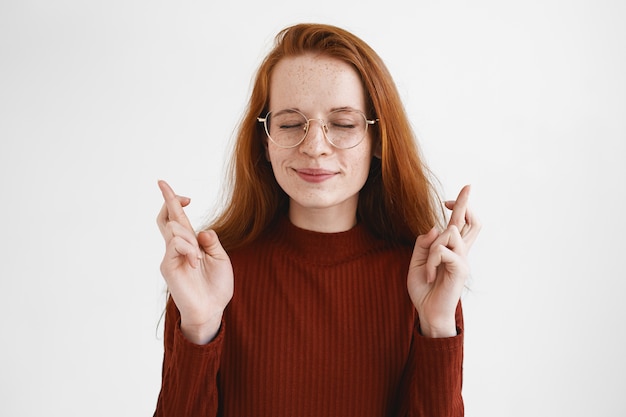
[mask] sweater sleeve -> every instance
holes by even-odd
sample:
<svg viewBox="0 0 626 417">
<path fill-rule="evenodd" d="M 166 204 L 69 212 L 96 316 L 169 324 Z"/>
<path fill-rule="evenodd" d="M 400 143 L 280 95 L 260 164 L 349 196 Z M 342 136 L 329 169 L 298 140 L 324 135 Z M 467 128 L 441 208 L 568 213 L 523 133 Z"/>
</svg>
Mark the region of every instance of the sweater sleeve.
<svg viewBox="0 0 626 417">
<path fill-rule="evenodd" d="M 419 320 L 416 321 L 416 326 L 413 332 L 413 340 L 405 376 L 406 385 L 402 388 L 406 390 L 403 395 L 405 399 L 405 410 L 399 414 L 411 417 L 460 417 L 464 415 L 464 404 L 462 396 L 463 364 L 463 344 L 464 340 L 462 307 L 459 302 L 456 313 L 457 336 L 448 338 L 427 338 L 420 334 L 419 327 Z"/>
<path fill-rule="evenodd" d="M 218 408 L 218 396 L 217 379 L 224 337 L 224 323 L 215 339 L 206 345 L 196 345 L 186 339 L 180 328 L 180 314 L 170 296 L 167 304 L 165 318 L 164 343 L 164 356 L 162 374 L 162 384 L 154 417 L 175 417 L 216 416 Z"/>
</svg>

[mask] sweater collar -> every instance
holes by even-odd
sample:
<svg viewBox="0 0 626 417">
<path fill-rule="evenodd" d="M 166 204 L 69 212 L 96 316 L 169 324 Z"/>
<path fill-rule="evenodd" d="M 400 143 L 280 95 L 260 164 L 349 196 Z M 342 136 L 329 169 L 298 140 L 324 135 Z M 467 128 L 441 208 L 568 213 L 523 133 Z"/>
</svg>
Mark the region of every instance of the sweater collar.
<svg viewBox="0 0 626 417">
<path fill-rule="evenodd" d="M 291 256 L 303 259 L 310 263 L 321 264 L 335 264 L 347 261 L 364 255 L 380 245 L 384 245 L 384 242 L 377 240 L 361 222 L 349 230 L 336 233 L 325 233 L 306 230 L 298 227 L 291 223 L 287 216 L 282 216 L 277 222 L 272 234 L 274 239 L 281 245 L 283 250 Z"/>
</svg>

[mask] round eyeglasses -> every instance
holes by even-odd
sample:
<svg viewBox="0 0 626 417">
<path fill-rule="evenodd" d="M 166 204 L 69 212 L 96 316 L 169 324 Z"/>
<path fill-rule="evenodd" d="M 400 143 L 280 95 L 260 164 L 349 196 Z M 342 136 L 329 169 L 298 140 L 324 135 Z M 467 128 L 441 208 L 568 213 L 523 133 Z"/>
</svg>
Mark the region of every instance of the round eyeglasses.
<svg viewBox="0 0 626 417">
<path fill-rule="evenodd" d="M 309 119 L 300 111 L 293 109 L 268 112 L 265 117 L 257 117 L 258 122 L 263 123 L 268 138 L 277 146 L 283 148 L 292 148 L 302 144 L 310 128 L 310 122 L 315 120 L 320 122 L 325 137 L 332 146 L 341 149 L 350 149 L 360 144 L 366 135 L 368 126 L 377 123 L 379 119 L 368 120 L 362 112 L 352 109 L 340 109 L 333 111 L 325 119 Z"/>
</svg>

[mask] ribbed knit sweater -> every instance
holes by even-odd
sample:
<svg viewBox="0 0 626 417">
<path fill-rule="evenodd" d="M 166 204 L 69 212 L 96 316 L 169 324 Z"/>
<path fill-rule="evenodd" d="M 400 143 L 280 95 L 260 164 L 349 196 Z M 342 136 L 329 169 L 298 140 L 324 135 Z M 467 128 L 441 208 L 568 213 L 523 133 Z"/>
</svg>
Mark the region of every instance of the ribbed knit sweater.
<svg viewBox="0 0 626 417">
<path fill-rule="evenodd" d="M 362 224 L 342 233 L 321 233 L 303 230 L 283 218 L 253 244 L 229 253 L 234 270 L 235 284 L 234 295 L 225 312 L 221 328 L 215 339 L 206 345 L 196 345 L 186 340 L 180 329 L 180 314 L 170 298 L 166 312 L 162 385 L 155 416 L 294 417 L 315 416 L 352 417 L 413 416 L 434 417 L 463 415 L 462 384 L 463 343 L 461 307 L 457 309 L 458 337 L 438 339 L 426 338 L 419 333 L 419 320 L 407 292 L 406 279 L 412 248 L 399 246 L 377 239 Z"/>
</svg>

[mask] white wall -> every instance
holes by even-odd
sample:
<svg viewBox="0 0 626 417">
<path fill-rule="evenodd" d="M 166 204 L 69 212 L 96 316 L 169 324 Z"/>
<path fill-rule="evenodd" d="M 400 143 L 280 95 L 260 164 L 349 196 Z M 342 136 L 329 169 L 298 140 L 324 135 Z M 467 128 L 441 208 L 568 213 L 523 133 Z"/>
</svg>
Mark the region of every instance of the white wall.
<svg viewBox="0 0 626 417">
<path fill-rule="evenodd" d="M 473 183 L 473 207 L 486 226 L 472 253 L 472 291 L 465 296 L 466 325 L 465 397 L 468 416 L 623 416 L 626 411 L 622 395 L 626 365 L 623 331 L 625 278 L 624 265 L 626 149 L 626 4 L 618 0 L 446 1 L 368 1 L 319 1 L 308 4 L 274 0 L 227 5 L 206 1 L 44 1 L 12 0 L 0 2 L 0 293 L 0 416 L 151 416 L 159 389 L 162 348 L 160 319 L 164 285 L 157 268 L 164 248 L 154 221 L 162 200 L 155 182 L 162 177 L 194 201 L 187 213 L 198 226 L 217 198 L 229 139 L 247 100 L 252 74 L 279 29 L 297 21 L 316 21 L 337 24 L 355 32 L 378 50 L 392 71 L 430 163 L 451 199 L 464 183 Z"/>
</svg>

